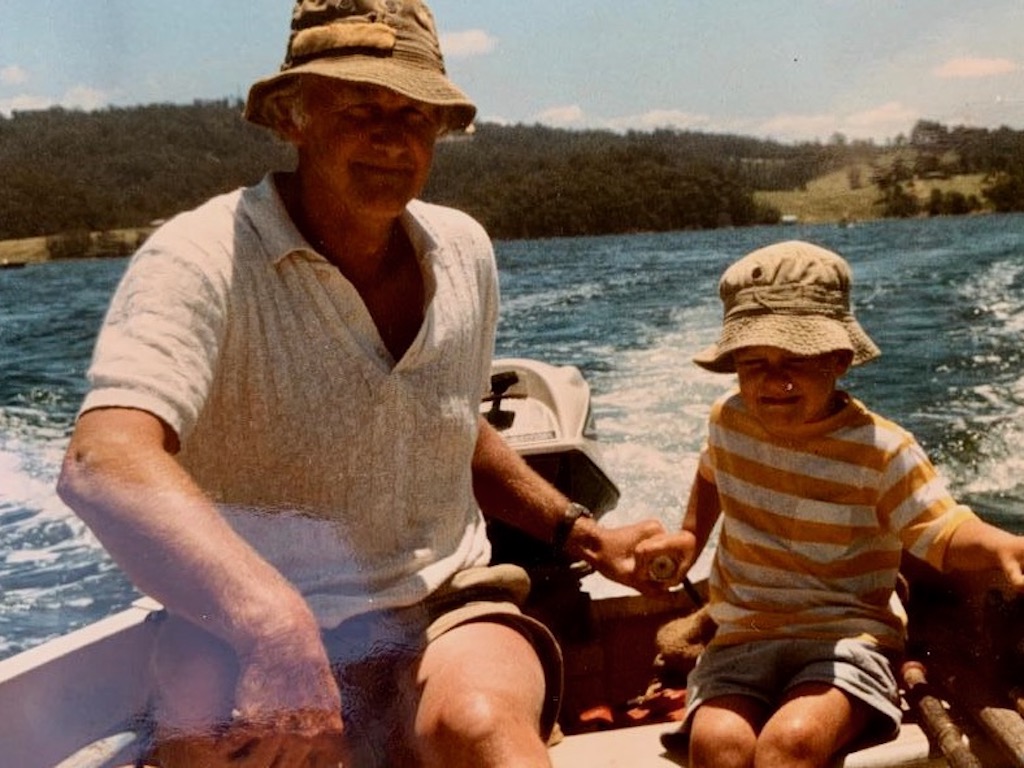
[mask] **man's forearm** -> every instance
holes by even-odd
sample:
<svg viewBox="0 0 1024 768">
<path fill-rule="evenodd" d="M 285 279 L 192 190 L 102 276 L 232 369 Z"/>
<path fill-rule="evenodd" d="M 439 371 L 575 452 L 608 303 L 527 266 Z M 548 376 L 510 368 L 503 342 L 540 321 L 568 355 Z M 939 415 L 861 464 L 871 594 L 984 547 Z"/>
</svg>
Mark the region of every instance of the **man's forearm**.
<svg viewBox="0 0 1024 768">
<path fill-rule="evenodd" d="M 290 631 L 293 624 L 314 622 L 304 602 L 292 586 L 237 535 L 173 457 L 143 439 L 126 448 L 116 439 L 100 435 L 110 427 L 110 419 L 84 425 L 72 440 L 59 485 L 60 494 L 88 526 L 138 588 L 243 652 L 252 639 L 268 633 Z"/>
<path fill-rule="evenodd" d="M 568 499 L 529 466 L 484 419 L 480 419 L 480 430 L 473 459 L 474 494 L 484 514 L 514 526 L 542 541 L 551 541 L 569 503 Z"/>
</svg>

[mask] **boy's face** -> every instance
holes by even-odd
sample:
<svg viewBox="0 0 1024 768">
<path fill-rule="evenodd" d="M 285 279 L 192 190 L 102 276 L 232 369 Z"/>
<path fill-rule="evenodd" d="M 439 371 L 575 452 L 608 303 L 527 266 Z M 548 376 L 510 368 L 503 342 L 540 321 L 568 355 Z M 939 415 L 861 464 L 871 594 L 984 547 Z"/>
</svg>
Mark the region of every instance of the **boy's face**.
<svg viewBox="0 0 1024 768">
<path fill-rule="evenodd" d="M 850 365 L 852 353 L 843 350 L 810 357 L 796 355 L 780 348 L 768 346 L 741 347 L 732 354 L 738 377 L 741 396 L 748 410 L 770 433 L 782 437 L 797 436 L 800 427 L 825 419 L 833 413 L 835 406 L 834 394 L 838 378 L 844 374 Z"/>
</svg>

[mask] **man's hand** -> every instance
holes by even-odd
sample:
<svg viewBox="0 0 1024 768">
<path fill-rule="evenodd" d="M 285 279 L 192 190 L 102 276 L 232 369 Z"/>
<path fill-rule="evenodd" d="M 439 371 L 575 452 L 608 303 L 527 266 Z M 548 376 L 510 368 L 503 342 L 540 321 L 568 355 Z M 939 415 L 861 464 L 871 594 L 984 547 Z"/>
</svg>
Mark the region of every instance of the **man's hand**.
<svg viewBox="0 0 1024 768">
<path fill-rule="evenodd" d="M 219 764 L 242 768 L 335 768 L 346 763 L 340 714 L 319 710 L 277 712 L 273 717 L 258 722 L 240 719 L 228 726 L 224 733 L 213 740 L 212 747 Z"/>
<path fill-rule="evenodd" d="M 575 530 L 572 541 L 578 541 L 578 549 L 596 570 L 608 578 L 647 594 L 655 594 L 663 592 L 680 581 L 694 558 L 694 537 L 686 532 L 669 534 L 658 520 L 646 520 L 614 528 L 605 528 L 588 521 L 587 530 L 580 530 L 578 538 Z M 581 520 L 574 528 L 583 529 L 585 524 Z M 671 574 L 665 571 L 665 564 L 671 564 Z"/>
<path fill-rule="evenodd" d="M 222 766 L 236 768 L 336 768 L 346 757 L 340 706 L 340 695 L 316 627 L 307 630 L 297 629 L 271 637 L 260 638 L 239 659 L 239 674 L 232 720 L 215 727 L 214 732 L 179 734 L 162 741 L 159 755 L 164 764 L 174 768 L 210 768 Z"/>
<path fill-rule="evenodd" d="M 306 633 L 296 633 L 259 642 L 243 657 L 236 697 L 237 715 L 221 739 L 221 751 L 234 757 L 237 765 L 255 768 L 295 766 L 335 766 L 342 757 L 343 727 L 340 712 L 340 694 L 317 630 Z"/>
</svg>

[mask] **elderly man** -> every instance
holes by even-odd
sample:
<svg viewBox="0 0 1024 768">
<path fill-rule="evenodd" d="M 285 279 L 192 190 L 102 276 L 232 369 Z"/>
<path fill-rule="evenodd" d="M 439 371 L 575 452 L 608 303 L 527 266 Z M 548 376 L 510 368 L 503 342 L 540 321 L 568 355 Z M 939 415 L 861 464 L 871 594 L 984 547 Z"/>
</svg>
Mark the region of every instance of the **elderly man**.
<svg viewBox="0 0 1024 768">
<path fill-rule="evenodd" d="M 430 11 L 418 0 L 301 0 L 295 6 L 286 60 L 280 72 L 252 86 L 245 113 L 297 147 L 297 168 L 213 200 L 166 223 L 135 255 L 112 302 L 89 370 L 90 384 L 60 478 L 60 491 L 140 589 L 163 602 L 168 611 L 156 652 L 158 743 L 163 766 L 298 766 L 345 765 L 548 766 L 545 742 L 557 715 L 561 675 L 559 650 L 547 630 L 516 607 L 530 585 L 521 569 L 491 566 L 482 510 L 545 540 L 556 541 L 612 578 L 642 587 L 646 564 L 636 545 L 663 531 L 655 521 L 606 530 L 528 469 L 477 412 L 490 367 L 497 313 L 496 271 L 490 242 L 479 224 L 460 212 L 415 201 L 427 178 L 437 136 L 469 126 L 476 108 L 447 78 Z"/>
</svg>

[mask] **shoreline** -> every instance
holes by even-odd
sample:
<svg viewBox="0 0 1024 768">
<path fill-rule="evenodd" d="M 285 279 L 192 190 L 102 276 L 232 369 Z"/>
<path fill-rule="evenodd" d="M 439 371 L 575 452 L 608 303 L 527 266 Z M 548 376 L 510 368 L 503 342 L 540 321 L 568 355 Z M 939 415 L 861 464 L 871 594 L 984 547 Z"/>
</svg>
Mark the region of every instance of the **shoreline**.
<svg viewBox="0 0 1024 768">
<path fill-rule="evenodd" d="M 153 231 L 154 226 L 95 232 L 75 232 L 0 241 L 0 269 L 20 268 L 33 264 L 74 259 L 124 257 L 132 254 Z"/>
<path fill-rule="evenodd" d="M 815 180 L 802 190 L 773 192 L 754 191 L 755 200 L 777 207 L 783 218 L 776 226 L 834 224 L 841 226 L 881 219 L 874 211 L 878 191 L 871 186 L 851 190 L 842 171 Z M 0 241 L 0 269 L 15 268 L 43 262 L 87 258 L 121 257 L 131 255 L 157 227 L 153 225 L 94 232 L 79 231 Z M 981 177 L 968 175 L 942 181 L 918 182 L 910 187 L 922 204 L 934 188 L 944 192 L 954 190 L 977 195 L 981 192 Z M 992 213 L 988 208 L 962 215 L 976 215 Z M 922 213 L 917 216 L 925 219 L 928 214 Z"/>
</svg>

